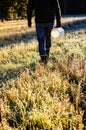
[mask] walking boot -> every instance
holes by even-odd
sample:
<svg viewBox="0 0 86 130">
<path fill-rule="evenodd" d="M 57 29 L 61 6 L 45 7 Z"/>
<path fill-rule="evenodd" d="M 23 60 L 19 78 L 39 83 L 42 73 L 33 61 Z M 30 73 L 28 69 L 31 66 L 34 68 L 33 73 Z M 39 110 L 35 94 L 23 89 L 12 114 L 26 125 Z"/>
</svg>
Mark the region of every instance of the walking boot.
<svg viewBox="0 0 86 130">
<path fill-rule="evenodd" d="M 41 54 L 41 59 L 42 63 L 47 64 L 47 56 L 43 55 L 43 57 Z"/>
<path fill-rule="evenodd" d="M 46 49 L 46 56 L 48 62 L 49 56 L 50 49 Z"/>
</svg>

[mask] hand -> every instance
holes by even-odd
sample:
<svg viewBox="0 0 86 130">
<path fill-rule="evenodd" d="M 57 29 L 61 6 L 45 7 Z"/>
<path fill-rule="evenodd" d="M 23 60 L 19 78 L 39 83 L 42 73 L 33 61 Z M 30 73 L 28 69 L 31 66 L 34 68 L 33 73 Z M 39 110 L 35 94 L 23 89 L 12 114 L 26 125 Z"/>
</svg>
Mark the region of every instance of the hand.
<svg viewBox="0 0 86 130">
<path fill-rule="evenodd" d="M 59 19 L 56 24 L 56 28 L 63 27 L 61 25 L 61 21 Z"/>
<path fill-rule="evenodd" d="M 61 28 L 62 26 L 60 24 L 56 24 L 55 28 Z"/>
<path fill-rule="evenodd" d="M 31 27 L 31 22 L 28 22 L 28 26 Z"/>
</svg>

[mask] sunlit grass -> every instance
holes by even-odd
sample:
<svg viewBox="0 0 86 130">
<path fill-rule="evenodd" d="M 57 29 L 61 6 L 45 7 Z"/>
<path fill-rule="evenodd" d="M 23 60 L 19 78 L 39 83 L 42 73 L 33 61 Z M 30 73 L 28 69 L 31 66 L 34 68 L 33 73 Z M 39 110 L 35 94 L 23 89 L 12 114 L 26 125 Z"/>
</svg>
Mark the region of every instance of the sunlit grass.
<svg viewBox="0 0 86 130">
<path fill-rule="evenodd" d="M 26 72 L 21 72 L 20 76 L 15 79 L 10 80 L 4 84 L 3 85 L 1 97 L 2 97 L 1 101 L 2 121 L 1 125 L 2 124 L 1 128 L 4 128 L 3 124 L 5 119 L 6 122 L 5 127 L 9 122 L 9 125 L 26 129 L 28 126 L 28 129 L 31 129 L 31 127 L 42 129 L 50 129 L 52 128 L 53 130 L 57 129 L 61 130 L 66 129 L 78 129 L 81 127 L 83 127 L 82 122 L 82 115 L 83 113 L 77 107 L 77 112 L 75 109 L 72 103 L 70 103 L 69 91 L 72 87 L 71 86 L 68 82 L 67 80 L 63 80 L 57 68 L 53 71 L 49 69 L 43 67 L 39 65 L 38 65 L 34 73 L 28 69 L 24 71 Z M 75 99 L 77 97 L 76 95 Z M 77 119 L 80 118 L 80 120 Z"/>
<path fill-rule="evenodd" d="M 33 129 L 40 130 L 82 130 L 84 126 L 82 122 L 83 114 L 84 113 L 79 106 L 81 95 L 82 93 L 81 88 L 81 84 L 86 76 L 86 30 L 76 31 L 77 32 L 66 33 L 62 39 L 55 39 L 57 40 L 52 39 L 52 47 L 50 53 L 50 57 L 47 66 L 40 65 L 40 59 L 38 51 L 38 44 L 36 39 L 34 38 L 26 43 L 23 40 L 21 43 L 17 42 L 16 44 L 11 44 L 0 48 L 0 130 L 35 130 Z M 28 41 L 27 37 L 26 38 Z"/>
</svg>

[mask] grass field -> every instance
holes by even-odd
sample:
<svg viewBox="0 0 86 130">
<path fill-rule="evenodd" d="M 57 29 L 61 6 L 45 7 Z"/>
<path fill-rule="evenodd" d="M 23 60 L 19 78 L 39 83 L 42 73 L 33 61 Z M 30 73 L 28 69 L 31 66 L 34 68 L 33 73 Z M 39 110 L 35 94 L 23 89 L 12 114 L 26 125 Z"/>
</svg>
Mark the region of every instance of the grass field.
<svg viewBox="0 0 86 130">
<path fill-rule="evenodd" d="M 46 67 L 40 64 L 40 59 L 38 51 L 38 45 L 35 31 L 34 26 L 34 22 L 32 28 L 28 29 L 26 20 L 18 21 L 12 21 L 0 23 L 0 130 L 84 130 L 86 123 L 86 117 L 85 113 L 86 103 L 85 99 L 86 99 L 86 16 L 74 17 L 62 17 L 62 23 L 65 30 L 65 34 L 63 38 L 59 39 L 52 39 L 52 46 L 49 61 Z"/>
</svg>

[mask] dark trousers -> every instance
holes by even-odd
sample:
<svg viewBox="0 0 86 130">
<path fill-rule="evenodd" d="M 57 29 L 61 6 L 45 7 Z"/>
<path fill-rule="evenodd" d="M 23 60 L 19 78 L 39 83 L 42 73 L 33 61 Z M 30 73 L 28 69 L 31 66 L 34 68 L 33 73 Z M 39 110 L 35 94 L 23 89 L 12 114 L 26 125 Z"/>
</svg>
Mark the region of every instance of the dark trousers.
<svg viewBox="0 0 86 130">
<path fill-rule="evenodd" d="M 36 23 L 36 29 L 37 35 L 39 46 L 39 53 L 41 56 L 45 56 L 46 54 L 46 50 L 49 49 L 50 49 L 51 45 L 51 31 L 53 27 L 53 22 L 49 23 L 46 23 L 42 24 Z"/>
</svg>

